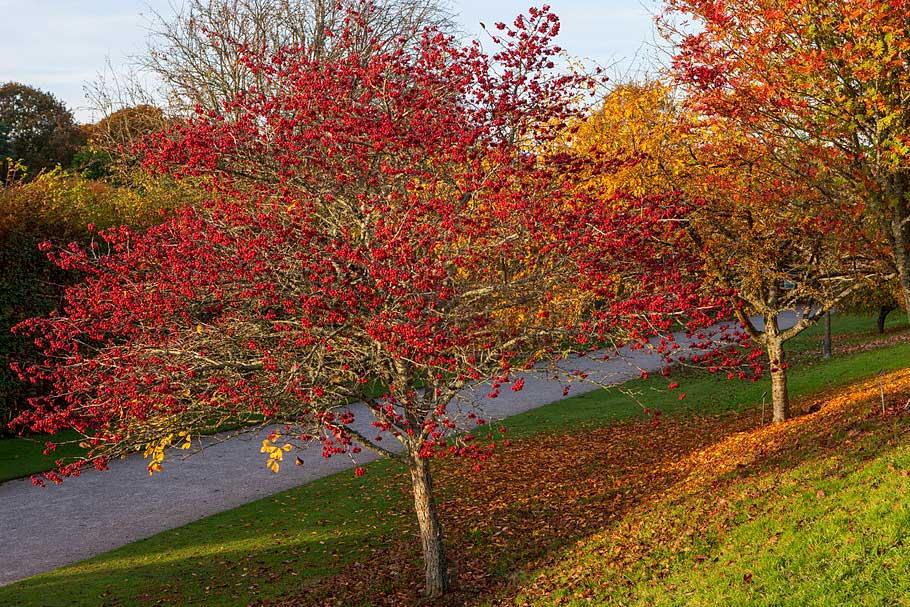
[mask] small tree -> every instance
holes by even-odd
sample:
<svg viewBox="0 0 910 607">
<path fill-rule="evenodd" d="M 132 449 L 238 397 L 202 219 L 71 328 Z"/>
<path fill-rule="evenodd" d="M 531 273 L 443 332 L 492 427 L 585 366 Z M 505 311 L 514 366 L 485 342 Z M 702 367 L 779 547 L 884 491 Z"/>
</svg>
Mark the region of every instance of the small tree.
<svg viewBox="0 0 910 607">
<path fill-rule="evenodd" d="M 901 293 L 899 284 L 897 280 L 874 282 L 867 285 L 846 300 L 839 308 L 845 311 L 853 313 L 868 314 L 876 314 L 876 329 L 879 334 L 884 334 L 887 317 L 900 307 Z"/>
<path fill-rule="evenodd" d="M 770 144 L 766 133 L 759 141 L 722 123 L 710 126 L 711 133 L 698 149 L 699 166 L 711 168 L 691 184 L 702 202 L 698 211 L 689 216 L 688 232 L 702 252 L 708 276 L 731 290 L 736 312 L 748 333 L 768 354 L 772 387 L 773 421 L 780 422 L 790 418 L 785 343 L 823 318 L 833 308 L 867 284 L 883 279 L 877 255 L 866 246 L 871 236 L 863 228 L 862 210 L 845 205 L 833 216 L 818 191 L 789 172 L 781 171 L 775 159 L 793 153 L 783 138 L 778 147 Z M 793 310 L 797 315 L 795 324 L 787 329 L 780 323 L 781 314 Z M 763 317 L 763 327 L 757 327 L 749 316 L 756 313 Z"/>
<path fill-rule="evenodd" d="M 621 170 L 594 176 L 587 183 L 612 191 L 674 192 L 686 202 L 669 211 L 666 219 L 687 232 L 691 242 L 676 245 L 690 257 L 674 264 L 687 273 L 686 280 L 700 282 L 705 289 L 726 300 L 755 344 L 768 354 L 775 422 L 790 417 L 785 343 L 823 317 L 827 311 L 864 286 L 881 279 L 877 252 L 867 245 L 872 237 L 864 227 L 862 209 L 844 205 L 837 214 L 831 214 L 829 200 L 817 189 L 780 167 L 779 161 L 795 152 L 786 137 L 772 140 L 767 130 L 743 130 L 738 123 L 703 115 L 696 105 L 687 105 L 667 83 L 651 82 L 617 87 L 605 98 L 602 109 L 588 118 L 577 131 L 578 145 L 590 153 L 630 159 Z M 737 361 L 705 344 L 709 350 L 696 356 L 716 371 Z M 730 376 L 752 376 L 765 370 L 752 353 L 742 360 L 752 367 L 751 372 L 727 370 Z M 782 313 L 800 308 L 806 311 L 794 326 L 784 330 L 779 321 Z M 763 317 L 762 327 L 751 321 L 755 313 Z M 690 304 L 680 307 L 680 314 L 698 308 Z"/>
<path fill-rule="evenodd" d="M 471 383 L 492 379 L 491 398 L 510 380 L 514 364 L 528 366 L 567 347 L 571 336 L 584 345 L 593 325 L 601 337 L 615 336 L 629 326 L 639 340 L 650 335 L 649 308 L 673 292 L 675 284 L 659 258 L 651 258 L 661 240 L 642 231 L 667 227 L 661 216 L 643 220 L 632 209 L 614 212 L 574 192 L 572 159 L 550 145 L 575 113 L 583 78 L 552 71 L 558 20 L 550 11 L 531 9 L 496 39 L 502 46 L 493 57 L 430 30 L 413 49 L 396 48 L 364 56 L 342 52 L 329 61 L 289 47 L 268 58 L 244 54 L 246 68 L 269 85 L 236 95 L 222 113 L 207 110 L 148 143 L 147 163 L 180 177 L 196 176 L 210 186 L 208 203 L 183 209 L 162 225 L 141 233 L 118 228 L 101 233 L 99 246 L 50 253 L 61 266 L 86 272 L 88 280 L 68 290 L 62 314 L 24 323 L 19 330 L 33 334 L 47 357 L 21 370 L 24 376 L 54 383 L 57 396 L 37 400 L 18 422 L 40 432 L 73 427 L 91 444 L 90 460 L 103 469 L 108 459 L 140 448 L 150 457 L 149 473 L 159 471 L 169 445 L 191 446 L 193 437 L 231 420 L 251 431 L 264 420 L 284 427 L 263 443 L 270 469 L 277 471 L 286 451 L 320 443 L 325 455 L 356 454 L 363 448 L 405 461 L 410 469 L 429 595 L 440 595 L 449 587 L 440 524 L 436 515 L 429 461 L 436 456 L 488 457 L 490 444 L 480 444 L 471 429 L 486 422 L 481 412 L 450 407 L 453 397 Z M 656 297 L 606 283 L 639 267 L 652 275 Z M 371 432 L 356 424 L 351 401 L 365 402 L 373 418 Z M 337 45 L 362 45 L 357 29 L 337 33 Z M 76 472 L 87 462 L 74 462 L 47 476 L 54 481 Z M 401 456 L 384 446 L 382 435 L 391 435 L 404 447 Z M 452 431 L 468 428 L 451 443 Z"/>
</svg>

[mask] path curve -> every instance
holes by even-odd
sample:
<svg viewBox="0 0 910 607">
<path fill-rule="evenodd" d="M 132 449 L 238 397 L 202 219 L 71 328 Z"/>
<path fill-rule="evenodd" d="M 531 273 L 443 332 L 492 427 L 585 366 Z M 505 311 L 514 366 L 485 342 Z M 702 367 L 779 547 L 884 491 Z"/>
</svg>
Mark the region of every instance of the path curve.
<svg viewBox="0 0 910 607">
<path fill-rule="evenodd" d="M 284 465 L 277 475 L 265 470 L 265 456 L 259 451 L 263 435 L 240 436 L 212 446 L 184 461 L 173 461 L 184 452 L 172 451 L 162 473 L 149 477 L 146 460 L 138 454 L 111 463 L 108 472 L 89 471 L 58 486 L 36 487 L 27 479 L 9 481 L 0 485 L 0 586 L 82 560 L 202 518 L 352 467 L 352 461 L 344 457 L 323 458 L 317 445 L 299 454 L 305 466 Z M 489 399 L 482 387 L 460 397 L 480 403 L 489 419 L 501 419 L 560 400 L 564 384 L 533 374 L 526 376 L 522 391 L 504 390 L 497 399 Z M 574 358 L 567 360 L 564 368 L 581 370 L 603 384 L 615 384 L 638 376 L 641 369 L 658 370 L 661 358 L 645 352 L 625 350 L 622 358 L 603 362 Z M 572 383 L 570 395 L 579 395 L 599 388 L 594 383 Z M 366 450 L 357 456 L 358 465 L 376 458 Z M 792 313 L 782 322 L 788 326 L 794 321 Z M 368 414 L 357 416 L 367 424 Z"/>
</svg>

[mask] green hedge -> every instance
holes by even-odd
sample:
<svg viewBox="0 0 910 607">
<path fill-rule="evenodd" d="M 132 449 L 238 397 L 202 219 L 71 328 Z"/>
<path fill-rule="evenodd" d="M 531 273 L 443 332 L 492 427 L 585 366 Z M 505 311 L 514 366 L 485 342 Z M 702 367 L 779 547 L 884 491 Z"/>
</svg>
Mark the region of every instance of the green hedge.
<svg viewBox="0 0 910 607">
<path fill-rule="evenodd" d="M 79 279 L 77 273 L 60 271 L 37 247 L 43 240 L 65 245 L 70 242 L 87 243 L 92 236 L 86 225 L 90 223 L 100 229 L 123 224 L 139 227 L 148 226 L 160 220 L 162 210 L 167 211 L 184 202 L 193 202 L 198 196 L 198 188 L 139 174 L 130 185 L 114 185 L 101 180 L 93 180 L 72 172 L 57 169 L 46 173 L 27 183 L 19 182 L 0 188 L 0 328 L 0 360 L 27 361 L 36 354 L 30 339 L 10 333 L 11 328 L 27 318 L 46 315 L 59 306 L 66 286 Z M 38 394 L 45 387 L 22 383 L 5 363 L 0 370 L 0 435 L 10 433 L 8 423 L 26 403 L 27 398 Z"/>
</svg>

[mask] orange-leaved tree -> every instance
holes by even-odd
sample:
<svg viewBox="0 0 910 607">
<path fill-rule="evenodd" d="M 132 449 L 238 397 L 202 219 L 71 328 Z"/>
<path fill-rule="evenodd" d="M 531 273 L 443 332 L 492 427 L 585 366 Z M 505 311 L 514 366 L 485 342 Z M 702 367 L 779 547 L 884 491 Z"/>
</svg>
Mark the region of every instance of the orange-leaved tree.
<svg viewBox="0 0 910 607">
<path fill-rule="evenodd" d="M 573 127 L 570 137 L 571 145 L 580 153 L 593 159 L 588 166 L 590 173 L 581 186 L 598 196 L 622 193 L 640 197 L 655 192 L 672 192 L 691 163 L 687 148 L 688 140 L 680 122 L 681 117 L 673 89 L 669 83 L 657 79 L 613 85 L 598 108 Z M 606 170 L 599 170 L 594 160 L 600 158 L 613 164 Z"/>
<path fill-rule="evenodd" d="M 777 159 L 793 152 L 787 139 L 779 139 L 774 146 L 766 135 L 756 138 L 722 122 L 702 125 L 697 130 L 711 133 L 692 148 L 699 172 L 688 179 L 687 190 L 701 201 L 696 211 L 687 217 L 687 231 L 702 254 L 706 278 L 725 288 L 733 300 L 736 313 L 747 333 L 767 352 L 772 387 L 773 419 L 776 423 L 790 418 L 790 410 L 785 343 L 824 317 L 827 312 L 868 284 L 883 280 L 878 256 L 869 249 L 862 209 L 844 203 L 835 214 L 820 192 L 789 172 L 780 170 Z M 794 313 L 793 323 L 783 323 L 785 313 Z"/>
<path fill-rule="evenodd" d="M 589 176 L 586 187 L 610 193 L 628 191 L 672 194 L 688 202 L 675 208 L 681 214 L 667 218 L 687 234 L 699 263 L 689 266 L 690 279 L 700 282 L 705 290 L 724 298 L 737 316 L 745 332 L 766 354 L 773 385 L 774 421 L 781 421 L 790 416 L 784 344 L 858 289 L 880 278 L 879 268 L 867 245 L 869 239 L 861 209 L 845 204 L 832 215 L 830 202 L 820 191 L 780 167 L 777 161 L 796 152 L 786 137 L 770 138 L 767 131 L 745 130 L 738 123 L 703 114 L 669 84 L 657 81 L 617 87 L 606 97 L 601 110 L 591 115 L 577 130 L 574 146 L 595 157 L 608 154 L 629 160 L 618 170 Z M 715 371 L 725 370 L 729 377 L 754 377 L 766 369 L 755 351 L 741 354 L 739 361 L 752 369 L 729 369 L 737 361 L 723 357 L 730 352 L 710 349 L 693 357 Z M 793 327 L 780 324 L 782 314 L 795 309 L 805 310 Z"/>
<path fill-rule="evenodd" d="M 718 116 L 757 137 L 766 137 L 770 149 L 785 145 L 791 153 L 768 156 L 788 178 L 818 190 L 832 215 L 847 207 L 862 207 L 884 247 L 872 242 L 869 248 L 884 251 L 883 261 L 897 274 L 905 308 L 910 312 L 910 105 L 906 102 L 910 81 L 910 2 L 902 0 L 668 0 L 662 24 L 666 35 L 677 44 L 673 68 L 691 100 L 703 114 Z"/>
</svg>

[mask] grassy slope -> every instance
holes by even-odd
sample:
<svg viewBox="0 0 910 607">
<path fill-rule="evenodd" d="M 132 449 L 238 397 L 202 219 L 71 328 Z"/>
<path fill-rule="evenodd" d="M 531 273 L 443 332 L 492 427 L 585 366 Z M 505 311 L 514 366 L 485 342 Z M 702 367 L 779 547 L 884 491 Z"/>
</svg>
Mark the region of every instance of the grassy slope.
<svg viewBox="0 0 910 607">
<path fill-rule="evenodd" d="M 660 495 L 623 514 L 598 533 L 575 544 L 499 597 L 496 604 L 551 605 L 901 605 L 910 605 L 910 562 L 905 555 L 910 539 L 910 443 L 906 437 L 907 413 L 886 417 L 878 415 L 879 397 L 876 379 L 857 389 L 821 399 L 822 411 L 782 426 L 720 435 L 716 444 L 676 464 L 687 473 Z M 888 378 L 890 406 L 900 409 L 910 396 L 910 375 L 905 370 Z"/>
<path fill-rule="evenodd" d="M 5 606 L 150 605 L 244 605 L 260 595 L 274 596 L 289 592 L 338 570 L 339 564 L 384 548 L 403 525 L 399 516 L 383 516 L 407 511 L 407 493 L 403 475 L 388 461 L 372 463 L 368 477 L 356 478 L 349 472 L 326 477 L 298 489 L 284 492 L 120 548 L 95 558 L 0 589 L 0 604 Z"/>
<path fill-rule="evenodd" d="M 237 605 L 258 598 L 291 595 L 320 584 L 330 576 L 393 547 L 403 528 L 411 532 L 408 489 L 402 471 L 385 461 L 370 466 L 368 475 L 360 480 L 346 472 L 203 520 L 124 547 L 99 557 L 0 589 L 0 605 L 113 605 L 178 604 Z M 509 425 L 513 438 L 543 432 L 577 431 L 579 424 L 594 426 L 635 415 L 641 418 L 641 409 L 613 390 L 572 398 L 511 418 Z M 680 402 L 676 393 L 657 388 L 657 382 L 631 382 L 629 387 L 643 393 L 650 404 L 669 412 L 676 410 L 723 411 L 756 402 L 768 388 L 761 383 L 719 382 L 711 377 L 686 379 L 683 389 L 689 396 Z M 903 344 L 890 348 L 862 353 L 803 368 L 793 375 L 793 394 L 804 395 L 875 373 L 880 369 L 908 367 L 910 345 Z M 395 589 L 381 584 L 371 591 L 381 594 Z M 413 562 L 416 553 L 403 556 Z M 907 585 L 906 575 L 899 583 Z"/>
<path fill-rule="evenodd" d="M 875 317 L 864 315 L 840 315 L 832 312 L 832 341 L 835 349 L 873 340 L 879 337 L 875 325 Z M 800 334 L 788 343 L 787 347 L 788 351 L 794 351 L 821 350 L 824 331 L 824 322 L 820 321 Z M 906 315 L 900 312 L 894 312 L 887 318 L 885 336 L 906 331 L 909 327 Z"/>
<path fill-rule="evenodd" d="M 711 413 L 740 410 L 745 406 L 770 401 L 770 380 L 766 378 L 754 383 L 697 374 L 678 381 L 682 384 L 679 390 L 667 393 L 667 381 L 630 381 L 623 384 L 623 391 L 631 393 L 638 402 L 616 391 L 600 391 L 591 395 L 567 399 L 509 419 L 509 430 L 525 434 L 533 432 L 562 429 L 577 424 L 601 424 L 641 414 L 641 406 L 657 408 L 664 412 Z M 794 353 L 791 361 L 794 366 L 788 381 L 792 396 L 797 397 L 844 385 L 883 370 L 888 371 L 910 366 L 910 344 L 904 343 L 892 348 L 882 348 L 839 355 L 828 361 L 820 360 L 821 325 L 815 325 L 788 343 L 788 351 Z M 874 319 L 849 315 L 833 322 L 834 346 L 854 349 L 856 345 L 879 338 L 874 330 Z M 903 322 L 889 329 L 888 334 L 906 331 L 907 325 Z M 681 401 L 677 398 L 683 393 L 687 396 Z"/>
</svg>

